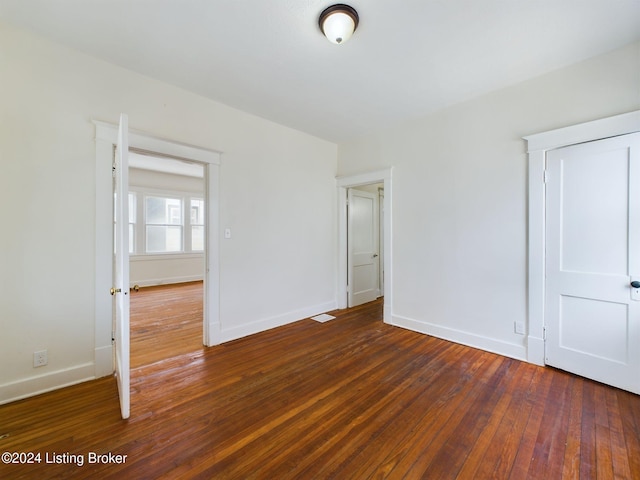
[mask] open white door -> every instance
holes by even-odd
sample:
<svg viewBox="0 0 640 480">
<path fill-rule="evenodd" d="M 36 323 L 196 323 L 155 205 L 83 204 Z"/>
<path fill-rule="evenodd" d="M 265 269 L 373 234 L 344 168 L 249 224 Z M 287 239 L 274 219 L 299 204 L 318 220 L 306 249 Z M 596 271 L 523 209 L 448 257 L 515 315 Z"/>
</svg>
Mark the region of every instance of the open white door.
<svg viewBox="0 0 640 480">
<path fill-rule="evenodd" d="M 640 134 L 630 134 L 554 150 L 547 153 L 546 214 L 546 278 L 545 323 L 546 327 L 545 360 L 547 364 L 617 387 L 640 394 Z"/>
<path fill-rule="evenodd" d="M 348 193 L 348 225 L 347 229 L 348 257 L 348 306 L 351 307 L 375 300 L 379 289 L 378 282 L 378 232 L 377 199 L 374 194 L 349 188 Z"/>
<path fill-rule="evenodd" d="M 115 248 L 114 283 L 110 293 L 115 296 L 115 325 L 114 332 L 115 354 L 115 369 L 120 401 L 121 413 L 123 420 L 129 418 L 130 410 L 130 350 L 129 339 L 130 335 L 129 324 L 130 305 L 129 290 L 129 270 L 128 185 L 128 117 L 122 113 L 120 119 L 118 137 L 114 162 L 114 179 L 115 201 L 114 215 L 115 225 Z"/>
</svg>

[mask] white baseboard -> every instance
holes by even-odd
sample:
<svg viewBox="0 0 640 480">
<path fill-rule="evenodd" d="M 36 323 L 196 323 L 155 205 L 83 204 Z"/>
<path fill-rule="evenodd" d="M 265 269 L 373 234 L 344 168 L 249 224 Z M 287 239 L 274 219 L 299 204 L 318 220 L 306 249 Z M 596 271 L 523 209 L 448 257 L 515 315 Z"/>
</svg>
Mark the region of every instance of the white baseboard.
<svg viewBox="0 0 640 480">
<path fill-rule="evenodd" d="M 260 320 L 228 329 L 224 329 L 224 318 L 222 319 L 221 342 L 225 342 L 237 339 L 297 321 L 329 311 L 335 310 L 337 308 L 335 300 L 326 303 L 290 312 L 280 315 Z"/>
<path fill-rule="evenodd" d="M 198 281 L 203 281 L 204 277 L 201 275 L 196 275 L 192 276 L 166 277 L 140 280 L 130 279 L 130 285 L 136 284 L 141 287 L 165 285 L 183 283 Z"/>
<path fill-rule="evenodd" d="M 95 366 L 92 362 L 71 368 L 57 371 L 16 381 L 11 383 L 0 385 L 0 405 L 44 393 L 61 388 L 94 379 Z"/>
<path fill-rule="evenodd" d="M 498 354 L 519 360 L 527 361 L 527 349 L 523 346 L 508 343 L 459 330 L 433 324 L 395 315 L 393 315 L 390 324 L 450 341 L 472 347 Z"/>
</svg>

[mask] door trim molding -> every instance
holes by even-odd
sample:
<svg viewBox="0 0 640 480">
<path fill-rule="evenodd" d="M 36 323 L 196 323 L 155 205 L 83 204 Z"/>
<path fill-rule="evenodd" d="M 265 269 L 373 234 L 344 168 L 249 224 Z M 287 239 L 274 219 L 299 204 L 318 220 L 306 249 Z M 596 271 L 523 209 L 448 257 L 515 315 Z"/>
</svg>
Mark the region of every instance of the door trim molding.
<svg viewBox="0 0 640 480">
<path fill-rule="evenodd" d="M 105 122 L 94 120 L 96 148 L 96 213 L 95 266 L 96 270 L 95 285 L 95 377 L 110 375 L 113 371 L 113 348 L 111 343 L 113 310 L 112 297 L 108 292 L 112 282 L 113 262 L 113 223 L 112 219 L 113 197 L 111 168 L 113 161 L 113 149 L 117 139 L 117 125 Z M 221 153 L 195 146 L 156 137 L 143 132 L 129 129 L 129 147 L 178 158 L 199 162 L 205 165 L 206 194 L 208 203 L 207 228 L 207 251 L 205 257 L 203 343 L 210 346 L 221 342 L 221 333 L 219 311 L 219 185 Z"/>
<path fill-rule="evenodd" d="M 340 176 L 336 178 L 336 183 L 338 192 L 338 245 L 337 288 L 336 301 L 339 309 L 347 308 L 348 303 L 347 290 L 347 189 L 374 183 L 384 183 L 384 221 L 383 230 L 385 250 L 385 255 L 383 259 L 385 276 L 384 287 L 384 298 L 383 317 L 385 323 L 392 323 L 393 299 L 392 298 L 393 287 L 392 252 L 392 167 L 384 169 L 347 176 Z"/>
<path fill-rule="evenodd" d="M 546 153 L 548 151 L 567 146 L 636 132 L 640 131 L 640 110 L 523 137 L 527 142 L 528 164 L 528 319 L 527 356 L 528 362 L 544 366 L 544 332 L 545 264 L 545 192 L 544 177 Z"/>
</svg>

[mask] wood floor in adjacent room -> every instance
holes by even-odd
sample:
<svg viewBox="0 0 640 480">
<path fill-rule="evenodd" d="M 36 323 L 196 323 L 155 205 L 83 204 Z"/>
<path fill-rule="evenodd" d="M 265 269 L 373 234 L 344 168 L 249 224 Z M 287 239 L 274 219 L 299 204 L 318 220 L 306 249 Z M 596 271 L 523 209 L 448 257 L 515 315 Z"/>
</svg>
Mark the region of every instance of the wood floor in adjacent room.
<svg viewBox="0 0 640 480">
<path fill-rule="evenodd" d="M 131 352 L 130 359 L 132 368 L 148 365 L 182 354 L 197 352 L 203 350 L 203 282 L 198 281 L 173 285 L 165 285 L 141 288 L 138 292 L 132 291 L 130 297 L 130 348 Z"/>
<path fill-rule="evenodd" d="M 464 479 L 640 479 L 640 397 L 550 368 L 543 368 L 387 325 L 381 321 L 382 305 L 379 301 L 352 309 L 332 312 L 338 318 L 325 323 L 305 320 L 211 348 L 190 348 L 164 360 L 142 358 L 132 372 L 131 419 L 120 420 L 116 382 L 112 377 L 92 381 L 0 407 L 0 452 L 39 452 L 43 463 L 21 466 L 0 464 L 0 478 L 94 478 L 141 479 L 172 478 L 235 479 Z M 89 453 L 125 455 L 124 463 L 88 464 Z M 44 463 L 55 452 L 62 459 L 84 459 L 84 465 Z M 170 334 L 178 344 L 188 341 L 177 332 Z M 152 351 L 155 343 L 150 336 L 146 342 Z"/>
</svg>

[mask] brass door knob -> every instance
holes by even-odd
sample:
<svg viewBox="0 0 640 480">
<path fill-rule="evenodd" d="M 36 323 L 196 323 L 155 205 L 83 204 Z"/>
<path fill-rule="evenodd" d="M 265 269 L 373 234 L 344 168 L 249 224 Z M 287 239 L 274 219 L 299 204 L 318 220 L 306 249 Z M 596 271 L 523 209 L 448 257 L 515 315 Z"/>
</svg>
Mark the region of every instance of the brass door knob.
<svg viewBox="0 0 640 480">
<path fill-rule="evenodd" d="M 137 284 L 136 284 L 131 288 L 136 292 L 138 292 L 140 289 L 139 285 Z"/>
<path fill-rule="evenodd" d="M 110 287 L 110 293 L 112 296 L 116 294 L 114 293 L 120 293 L 121 291 L 121 289 L 120 288 L 116 288 L 112 287 L 111 289 Z"/>
</svg>

